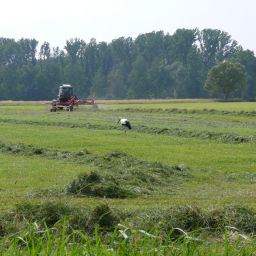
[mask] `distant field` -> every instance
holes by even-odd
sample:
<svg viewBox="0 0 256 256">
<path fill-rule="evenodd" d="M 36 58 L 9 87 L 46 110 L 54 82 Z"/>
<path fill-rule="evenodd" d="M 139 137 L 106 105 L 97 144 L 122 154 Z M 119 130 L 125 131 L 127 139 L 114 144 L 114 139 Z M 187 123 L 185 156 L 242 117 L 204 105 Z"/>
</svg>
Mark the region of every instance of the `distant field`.
<svg viewBox="0 0 256 256">
<path fill-rule="evenodd" d="M 256 111 L 254 102 L 216 102 L 209 100 L 168 100 L 164 101 L 150 100 L 145 101 L 119 101 L 113 102 L 113 105 L 111 101 L 101 102 L 111 106 L 110 108 L 129 108 L 152 109 L 171 109 L 175 108 L 179 109 L 198 110 L 208 110 L 231 111 Z"/>
<path fill-rule="evenodd" d="M 229 103 L 197 100 L 193 101 L 99 101 L 96 109 L 86 105 L 72 112 L 61 111 L 56 113 L 49 112 L 50 106 L 48 102 L 0 102 L 0 209 L 4 214 L 14 210 L 18 203 L 40 204 L 47 202 L 62 202 L 73 207 L 85 207 L 92 208 L 103 202 L 107 202 L 109 206 L 119 211 L 128 211 L 127 216 L 134 211 L 143 216 L 144 212 L 190 205 L 206 210 L 233 205 L 248 207 L 256 210 L 255 192 L 256 177 L 256 103 L 240 102 Z M 134 195 L 122 198 L 86 195 L 80 196 L 66 194 L 67 186 L 82 173 L 87 174 L 97 171 L 107 183 L 110 179 L 119 188 Z M 126 131 L 117 123 L 118 117 L 126 117 L 131 121 L 132 131 Z M 123 222 L 136 223 L 135 217 L 130 217 Z"/>
<path fill-rule="evenodd" d="M 180 109 L 197 110 L 209 110 L 232 111 L 239 111 L 237 112 L 246 111 L 256 111 L 255 106 L 255 102 L 217 102 L 212 100 L 190 99 L 169 99 L 163 100 L 153 99 L 151 100 L 97 100 L 96 103 L 103 109 L 107 108 L 114 109 L 132 108 L 149 109 L 171 109 L 176 108 Z M 0 105 L 10 106 L 14 106 L 16 105 L 20 106 L 24 105 L 28 107 L 29 104 L 31 106 L 40 104 L 44 105 L 48 105 L 51 103 L 48 101 L 27 101 L 29 102 L 23 101 L 0 101 Z"/>
</svg>

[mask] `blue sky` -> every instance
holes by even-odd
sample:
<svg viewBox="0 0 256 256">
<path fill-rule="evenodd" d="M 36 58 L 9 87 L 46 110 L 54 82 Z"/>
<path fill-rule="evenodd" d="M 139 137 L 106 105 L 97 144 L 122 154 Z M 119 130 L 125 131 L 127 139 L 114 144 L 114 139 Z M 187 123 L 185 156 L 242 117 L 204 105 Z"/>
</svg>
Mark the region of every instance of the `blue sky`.
<svg viewBox="0 0 256 256">
<path fill-rule="evenodd" d="M 173 34 L 179 28 L 186 28 L 191 29 L 196 27 L 200 29 L 208 28 L 219 29 L 227 32 L 245 48 L 256 52 L 256 38 L 254 34 L 254 26 L 256 19 L 255 11 L 256 9 L 256 1 L 252 0 L 74 0 L 70 1 L 64 0 L 9 0 L 1 2 L 0 29 L 0 36 L 17 39 L 24 38 L 36 38 L 41 44 L 45 41 L 49 42 L 52 46 L 58 46 L 63 48 L 67 39 L 79 37 L 87 42 L 92 38 L 96 38 L 97 42 L 104 41 L 108 42 L 121 36 L 134 38 L 143 33 L 161 30 L 167 33 Z"/>
</svg>

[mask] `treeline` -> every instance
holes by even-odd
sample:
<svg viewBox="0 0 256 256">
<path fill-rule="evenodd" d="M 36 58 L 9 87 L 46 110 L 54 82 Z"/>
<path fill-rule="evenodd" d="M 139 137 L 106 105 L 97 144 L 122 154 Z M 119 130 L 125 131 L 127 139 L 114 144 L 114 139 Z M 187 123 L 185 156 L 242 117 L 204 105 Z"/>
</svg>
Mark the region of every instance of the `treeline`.
<svg viewBox="0 0 256 256">
<path fill-rule="evenodd" d="M 97 43 L 95 39 L 91 39 L 88 43 L 81 39 L 69 39 L 63 49 L 51 47 L 49 43 L 45 41 L 40 47 L 35 39 L 22 39 L 17 41 L 7 38 L 0 38 L 0 100 L 49 100 L 56 97 L 58 86 L 64 83 L 73 85 L 75 93 L 80 97 L 87 97 L 94 96 L 98 98 L 114 99 L 135 98 L 196 98 L 209 97 L 208 92 L 203 88 L 209 70 L 218 63 L 225 61 L 239 62 L 245 67 L 247 79 L 247 86 L 245 90 L 237 92 L 230 96 L 246 99 L 256 99 L 256 58 L 253 51 L 243 49 L 227 32 L 211 29 L 205 29 L 201 31 L 197 29 L 178 29 L 172 36 L 161 31 L 142 34 L 135 39 L 122 37 L 114 40 L 110 43 L 102 42 Z M 213 95 L 218 97 L 222 95 Z"/>
</svg>

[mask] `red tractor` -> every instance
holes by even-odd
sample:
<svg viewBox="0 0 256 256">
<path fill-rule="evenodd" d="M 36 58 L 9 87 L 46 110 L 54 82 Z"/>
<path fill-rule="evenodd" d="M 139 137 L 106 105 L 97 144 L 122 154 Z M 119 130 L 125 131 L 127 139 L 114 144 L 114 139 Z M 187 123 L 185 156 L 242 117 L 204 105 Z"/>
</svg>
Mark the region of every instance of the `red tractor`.
<svg viewBox="0 0 256 256">
<path fill-rule="evenodd" d="M 93 99 L 78 99 L 78 97 L 74 95 L 73 94 L 73 90 L 72 86 L 67 84 L 63 84 L 62 86 L 59 86 L 59 92 L 57 98 L 52 101 L 52 105 L 50 110 L 51 112 L 55 112 L 58 110 L 62 110 L 73 111 L 74 107 L 78 107 L 78 105 L 95 105 L 95 100 Z"/>
</svg>

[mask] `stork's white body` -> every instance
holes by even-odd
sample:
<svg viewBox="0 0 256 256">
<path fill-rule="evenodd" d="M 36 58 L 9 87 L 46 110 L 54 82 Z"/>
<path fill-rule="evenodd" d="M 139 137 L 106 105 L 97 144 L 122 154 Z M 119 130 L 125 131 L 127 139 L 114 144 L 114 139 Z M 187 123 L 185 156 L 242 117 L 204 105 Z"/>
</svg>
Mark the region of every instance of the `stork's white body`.
<svg viewBox="0 0 256 256">
<path fill-rule="evenodd" d="M 124 127 L 125 127 L 129 129 L 131 129 L 131 125 L 128 119 L 124 118 L 120 118 L 118 122 Z"/>
<path fill-rule="evenodd" d="M 122 125 L 126 125 L 127 122 L 129 122 L 128 119 L 124 118 L 121 118 L 120 121 L 121 126 Z"/>
</svg>

